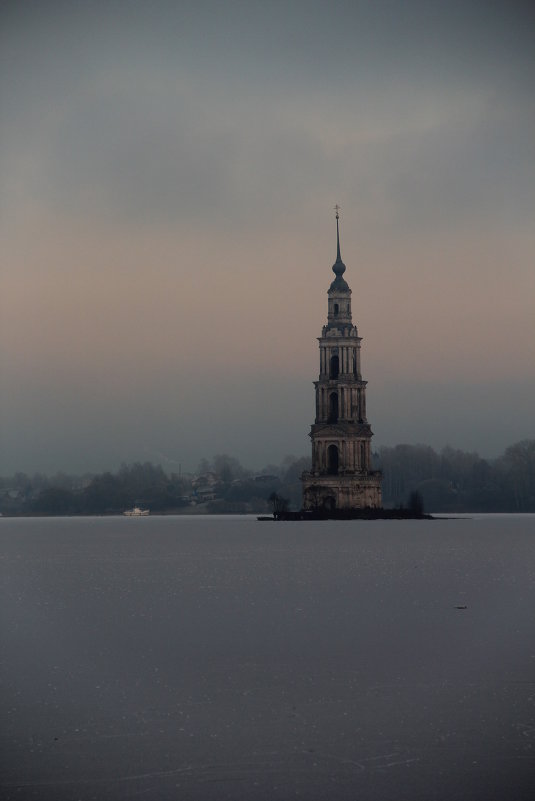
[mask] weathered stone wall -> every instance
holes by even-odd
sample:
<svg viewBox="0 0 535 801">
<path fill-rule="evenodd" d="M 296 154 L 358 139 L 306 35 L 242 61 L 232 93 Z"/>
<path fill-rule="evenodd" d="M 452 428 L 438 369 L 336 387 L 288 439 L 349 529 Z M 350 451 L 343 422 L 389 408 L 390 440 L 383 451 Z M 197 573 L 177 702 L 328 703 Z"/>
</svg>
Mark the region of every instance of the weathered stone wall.
<svg viewBox="0 0 535 801">
<path fill-rule="evenodd" d="M 304 473 L 302 477 L 303 483 L 303 508 L 308 511 L 314 511 L 322 509 L 343 509 L 380 508 L 382 504 L 381 483 L 381 474 L 376 471 L 368 474 L 342 476 L 338 475 L 327 476 L 310 473 Z"/>
</svg>

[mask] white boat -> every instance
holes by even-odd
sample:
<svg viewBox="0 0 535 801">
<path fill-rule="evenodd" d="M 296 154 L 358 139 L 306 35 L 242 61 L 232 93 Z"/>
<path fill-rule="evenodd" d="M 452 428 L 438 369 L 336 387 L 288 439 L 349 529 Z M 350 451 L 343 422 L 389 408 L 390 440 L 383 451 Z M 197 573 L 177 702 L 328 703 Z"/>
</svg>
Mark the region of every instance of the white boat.
<svg viewBox="0 0 535 801">
<path fill-rule="evenodd" d="M 147 516 L 151 513 L 149 509 L 142 509 L 136 506 L 131 509 L 125 510 L 122 515 L 129 516 Z"/>
</svg>

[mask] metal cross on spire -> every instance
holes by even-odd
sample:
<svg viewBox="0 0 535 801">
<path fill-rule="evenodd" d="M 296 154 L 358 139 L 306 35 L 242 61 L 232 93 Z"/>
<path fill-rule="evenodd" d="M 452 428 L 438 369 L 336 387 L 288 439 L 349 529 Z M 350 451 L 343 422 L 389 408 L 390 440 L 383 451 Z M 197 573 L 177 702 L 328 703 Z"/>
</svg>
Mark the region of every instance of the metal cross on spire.
<svg viewBox="0 0 535 801">
<path fill-rule="evenodd" d="M 339 212 L 341 209 L 341 208 L 337 203 L 334 208 L 336 213 L 336 218 L 338 221 L 339 217 Z"/>
</svg>

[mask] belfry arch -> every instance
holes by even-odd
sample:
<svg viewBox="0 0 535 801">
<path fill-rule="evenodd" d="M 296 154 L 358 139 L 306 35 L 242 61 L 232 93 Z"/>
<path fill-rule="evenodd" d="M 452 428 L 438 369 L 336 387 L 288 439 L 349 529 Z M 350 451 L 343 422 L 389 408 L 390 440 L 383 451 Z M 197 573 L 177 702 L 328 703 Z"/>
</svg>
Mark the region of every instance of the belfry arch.
<svg viewBox="0 0 535 801">
<path fill-rule="evenodd" d="M 339 468 L 339 452 L 338 447 L 334 444 L 330 444 L 327 450 L 327 468 L 329 475 L 337 475 Z"/>
<path fill-rule="evenodd" d="M 333 391 L 329 396 L 329 422 L 333 423 L 338 421 L 339 412 L 339 408 L 338 393 Z"/>
<path fill-rule="evenodd" d="M 339 375 L 339 358 L 336 354 L 331 357 L 330 361 L 330 365 L 329 378 L 332 380 L 336 380 Z"/>
</svg>

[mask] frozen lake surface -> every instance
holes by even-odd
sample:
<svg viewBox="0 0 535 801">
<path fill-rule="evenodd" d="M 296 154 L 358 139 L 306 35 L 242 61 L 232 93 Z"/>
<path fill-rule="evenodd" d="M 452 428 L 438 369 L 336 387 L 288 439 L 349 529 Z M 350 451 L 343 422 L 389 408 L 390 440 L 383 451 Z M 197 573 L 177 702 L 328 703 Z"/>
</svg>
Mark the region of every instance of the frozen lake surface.
<svg viewBox="0 0 535 801">
<path fill-rule="evenodd" d="M 242 517 L 0 519 L 2 647 L 2 733 L 0 794 L 3 799 L 54 801 L 135 799 L 193 801 L 390 801 L 533 801 L 535 794 L 535 515 L 432 521 L 358 521 L 270 523 Z"/>
</svg>

